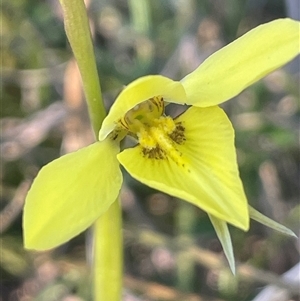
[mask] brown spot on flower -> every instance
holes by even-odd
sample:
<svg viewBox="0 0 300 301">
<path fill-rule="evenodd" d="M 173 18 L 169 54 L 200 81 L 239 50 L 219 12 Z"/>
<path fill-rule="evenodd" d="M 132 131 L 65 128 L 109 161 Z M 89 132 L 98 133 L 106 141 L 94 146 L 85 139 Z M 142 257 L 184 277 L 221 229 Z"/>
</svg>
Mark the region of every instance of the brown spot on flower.
<svg viewBox="0 0 300 301">
<path fill-rule="evenodd" d="M 142 148 L 142 151 L 143 155 L 151 159 L 158 159 L 156 160 L 167 159 L 166 152 L 158 146 L 154 147 L 156 148 L 150 148 L 152 149 L 146 148 Z"/>
<path fill-rule="evenodd" d="M 177 124 L 176 122 L 176 127 L 174 131 L 170 134 L 170 138 L 175 142 L 178 144 L 183 144 L 186 140 L 185 133 L 184 135 L 185 129 L 185 128 L 182 124 L 182 122 L 178 122 Z"/>
</svg>

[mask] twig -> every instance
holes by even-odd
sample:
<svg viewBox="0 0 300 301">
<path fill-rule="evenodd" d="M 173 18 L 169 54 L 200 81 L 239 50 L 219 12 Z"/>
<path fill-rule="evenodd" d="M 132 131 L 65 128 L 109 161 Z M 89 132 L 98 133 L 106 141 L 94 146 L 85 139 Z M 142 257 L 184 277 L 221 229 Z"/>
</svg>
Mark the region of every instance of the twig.
<svg viewBox="0 0 300 301">
<path fill-rule="evenodd" d="M 127 275 L 124 279 L 125 288 L 126 287 L 130 289 L 141 292 L 149 298 L 156 300 L 173 301 L 178 301 L 182 300 L 191 301 L 203 301 L 204 299 L 194 294 L 185 294 L 173 288 L 153 282 L 150 282 L 134 278 L 131 276 Z"/>
<path fill-rule="evenodd" d="M 274 216 L 276 220 L 281 221 L 287 214 L 287 210 L 286 206 L 282 200 L 282 195 L 278 173 L 274 164 L 270 161 L 266 161 L 260 165 L 259 171 L 259 175 L 264 189 L 265 195 L 267 202 L 271 207 L 272 211 L 272 216 Z"/>
<path fill-rule="evenodd" d="M 31 184 L 31 181 L 27 180 L 25 180 L 19 185 L 13 198 L 0 213 L 0 234 L 4 233 L 10 226 L 18 216 L 22 210 L 25 198 L 25 196 Z"/>
<path fill-rule="evenodd" d="M 263 301 L 267 300 L 278 301 L 286 301 L 290 300 L 291 294 L 291 292 L 283 288 L 281 288 L 271 285 L 269 285 L 258 294 L 252 301 Z M 293 293 L 300 295 L 300 290 L 299 286 L 300 282 L 300 263 L 299 263 L 285 273 L 283 275 L 281 279 L 286 282 L 293 284 L 298 287 L 297 291 Z"/>
<path fill-rule="evenodd" d="M 3 159 L 8 161 L 15 160 L 19 158 L 25 154 L 31 149 L 36 146 L 45 139 L 49 131 L 63 121 L 64 117 L 66 116 L 67 112 L 64 106 L 61 102 L 55 102 L 45 109 L 31 116 L 26 120 L 15 126 L 11 128 L 12 127 L 5 128 L 5 119 L 1 120 L 2 126 L 2 130 L 1 137 L 3 141 L 0 146 L 0 154 Z"/>
</svg>

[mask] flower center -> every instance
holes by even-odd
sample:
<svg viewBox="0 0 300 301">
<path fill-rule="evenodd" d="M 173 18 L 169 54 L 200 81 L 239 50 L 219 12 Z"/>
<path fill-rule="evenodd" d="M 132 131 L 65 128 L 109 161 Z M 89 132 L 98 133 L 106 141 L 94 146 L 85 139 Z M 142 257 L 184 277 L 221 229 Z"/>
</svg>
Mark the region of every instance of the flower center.
<svg viewBox="0 0 300 301">
<path fill-rule="evenodd" d="M 129 111 L 126 114 L 120 121 L 121 125 L 126 129 L 137 137 L 139 143 L 142 148 L 142 155 L 152 159 L 171 159 L 179 165 L 184 166 L 185 164 L 181 153 L 178 149 L 177 146 L 184 143 L 185 139 L 184 133 L 185 129 L 182 123 L 178 123 L 169 116 L 163 116 L 164 106 L 163 98 L 161 96 L 157 96 L 139 104 Z"/>
<path fill-rule="evenodd" d="M 164 108 L 164 104 L 162 96 L 158 96 L 152 98 L 137 105 L 132 109 L 126 113 L 126 114 L 120 121 L 123 127 L 133 133 L 139 132 L 140 128 L 145 126 L 149 127 L 153 125 L 153 121 L 163 115 Z"/>
</svg>

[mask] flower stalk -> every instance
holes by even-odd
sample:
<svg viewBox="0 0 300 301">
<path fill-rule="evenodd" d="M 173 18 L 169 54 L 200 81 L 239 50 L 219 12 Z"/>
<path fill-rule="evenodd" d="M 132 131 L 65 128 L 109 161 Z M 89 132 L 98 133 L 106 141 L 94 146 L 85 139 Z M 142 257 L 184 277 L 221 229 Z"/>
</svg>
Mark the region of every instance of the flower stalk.
<svg viewBox="0 0 300 301">
<path fill-rule="evenodd" d="M 83 0 L 75 0 L 71 1 L 65 0 L 59 0 L 63 9 L 65 30 L 74 55 L 76 59 L 80 72 L 85 95 L 88 106 L 91 123 L 96 137 L 97 137 L 103 120 L 106 115 L 101 92 L 100 83 L 96 66 L 90 28 L 85 6 Z"/>
<path fill-rule="evenodd" d="M 122 247 L 122 221 L 120 200 L 118 198 L 110 207 L 95 223 L 94 227 L 95 231 L 94 260 L 94 296 L 96 296 L 95 301 L 99 301 L 108 300 L 117 301 L 121 300 L 122 284 L 122 268 L 123 264 Z"/>
</svg>

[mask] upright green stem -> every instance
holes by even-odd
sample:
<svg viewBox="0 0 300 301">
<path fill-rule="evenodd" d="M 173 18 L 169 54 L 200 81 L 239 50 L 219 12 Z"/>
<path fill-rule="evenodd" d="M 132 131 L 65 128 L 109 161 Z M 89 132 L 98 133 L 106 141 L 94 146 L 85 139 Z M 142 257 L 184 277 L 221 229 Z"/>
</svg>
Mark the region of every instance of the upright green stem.
<svg viewBox="0 0 300 301">
<path fill-rule="evenodd" d="M 98 133 L 100 129 L 102 122 L 106 115 L 105 109 L 103 103 L 100 86 L 100 83 L 96 66 L 95 59 L 88 18 L 83 0 L 60 0 L 64 14 L 64 18 L 65 30 L 79 68 L 81 74 L 84 91 L 88 105 L 90 118 L 96 137 L 98 137 Z"/>
<path fill-rule="evenodd" d="M 94 278 L 94 301 L 118 301 L 121 299 L 122 283 L 122 237 L 121 230 L 122 226 L 121 211 L 119 200 L 116 200 L 111 206 L 108 211 L 97 220 L 94 227 L 94 270 L 93 274 Z M 90 118 L 95 135 L 97 137 L 103 120 L 106 115 L 101 94 L 100 83 L 97 71 L 90 29 L 85 6 L 83 0 L 60 0 L 63 9 L 65 22 L 65 29 L 80 71 L 82 79 L 83 87 L 88 106 Z"/>
<path fill-rule="evenodd" d="M 150 31 L 150 8 L 149 1 L 147 0 L 129 0 L 128 3 L 130 13 L 132 21 L 133 28 L 134 28 L 136 32 L 141 33 L 144 35 L 149 35 Z"/>
<path fill-rule="evenodd" d="M 111 206 L 107 212 L 96 221 L 95 228 L 98 239 L 95 239 L 94 256 L 94 295 L 97 297 L 95 301 L 121 301 L 122 283 L 122 264 L 123 260 L 122 251 L 122 222 L 121 209 L 119 200 L 116 200 Z"/>
</svg>

